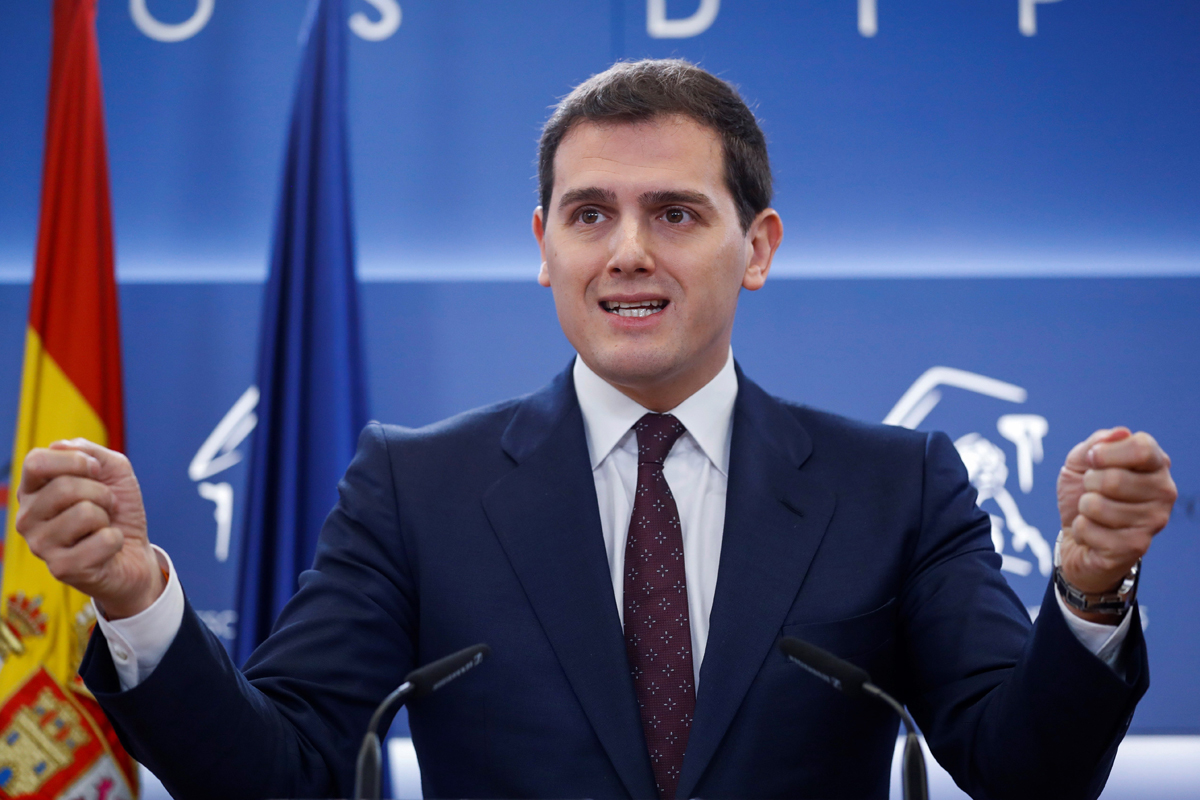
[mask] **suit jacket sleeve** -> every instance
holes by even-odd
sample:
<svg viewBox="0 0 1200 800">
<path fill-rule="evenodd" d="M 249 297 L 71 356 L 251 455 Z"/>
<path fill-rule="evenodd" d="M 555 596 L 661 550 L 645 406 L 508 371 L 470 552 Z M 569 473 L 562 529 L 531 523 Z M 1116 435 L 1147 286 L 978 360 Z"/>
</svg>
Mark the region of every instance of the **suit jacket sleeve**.
<svg viewBox="0 0 1200 800">
<path fill-rule="evenodd" d="M 1068 628 L 1049 586 L 1031 635 L 1026 612 L 998 569 L 999 557 L 991 544 L 989 519 L 975 507 L 975 494 L 951 442 L 943 433 L 927 438 L 921 528 L 901 598 L 907 665 L 905 698 L 937 759 L 974 798 L 1098 797 L 1136 704 L 1148 686 L 1148 668 L 1139 619 L 1134 619 L 1124 647 L 1125 675 L 1120 676 L 1087 649 Z"/>
<path fill-rule="evenodd" d="M 242 674 L 234 667 L 220 642 L 205 627 L 188 604 L 179 633 L 156 670 L 138 687 L 122 692 L 105 642 L 95 633 L 79 672 L 111 720 L 129 752 L 153 771 L 175 798 L 351 795 L 355 753 L 374 707 L 414 666 L 415 589 L 406 565 L 386 442 L 380 425 L 372 424 L 360 436 L 358 451 L 339 486 L 339 501 L 325 522 L 314 567 L 300 576 L 300 590 L 282 612 L 271 637 L 249 659 Z"/>
</svg>

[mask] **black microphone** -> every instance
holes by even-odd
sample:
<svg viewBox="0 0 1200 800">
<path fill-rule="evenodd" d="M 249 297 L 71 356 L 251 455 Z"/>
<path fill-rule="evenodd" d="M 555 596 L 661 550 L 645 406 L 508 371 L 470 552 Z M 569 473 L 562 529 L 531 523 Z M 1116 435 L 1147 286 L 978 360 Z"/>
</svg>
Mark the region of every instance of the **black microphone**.
<svg viewBox="0 0 1200 800">
<path fill-rule="evenodd" d="M 877 698 L 891 707 L 903 720 L 907 732 L 902 765 L 902 784 L 904 800 L 928 800 L 928 787 L 925 761 L 916 732 L 915 723 L 903 705 L 871 682 L 869 674 L 864 670 L 814 645 L 793 637 L 782 637 L 779 642 L 779 647 L 784 656 L 800 667 L 851 697 L 860 697 L 865 694 Z"/>
<path fill-rule="evenodd" d="M 354 796 L 355 800 L 380 800 L 381 790 L 382 752 L 377 730 L 383 718 L 408 700 L 417 699 L 441 688 L 480 664 L 490 653 L 490 648 L 485 644 L 477 644 L 432 662 L 409 673 L 402 684 L 382 701 L 370 719 L 357 759 Z"/>
</svg>

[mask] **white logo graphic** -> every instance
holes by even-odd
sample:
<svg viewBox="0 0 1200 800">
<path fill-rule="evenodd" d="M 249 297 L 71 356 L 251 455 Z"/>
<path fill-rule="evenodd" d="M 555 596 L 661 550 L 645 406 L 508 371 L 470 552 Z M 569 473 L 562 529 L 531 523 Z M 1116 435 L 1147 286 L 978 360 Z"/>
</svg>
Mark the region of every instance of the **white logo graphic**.
<svg viewBox="0 0 1200 800">
<path fill-rule="evenodd" d="M 992 540 L 996 550 L 1002 557 L 1002 569 L 1023 576 L 1031 574 L 1034 563 L 1006 552 L 1005 528 L 1009 531 L 1012 550 L 1017 553 L 1028 551 L 1036 559 L 1038 571 L 1044 576 L 1049 576 L 1053 568 L 1052 549 L 1039 530 L 1025 520 L 1014 498 L 1007 489 L 1008 469 L 1004 450 L 977 432 L 965 434 L 954 442 L 967 470 L 970 482 L 977 489 L 979 506 L 988 510 L 983 504 L 990 502 L 999 510 L 999 514 L 990 512 Z M 884 423 L 915 429 L 942 399 L 941 386 L 955 387 L 1014 403 L 1025 403 L 1028 391 L 1016 385 L 974 373 L 947 367 L 933 367 L 920 376 L 904 394 L 884 419 Z M 1001 436 L 1014 444 L 1017 452 L 1018 483 L 1022 492 L 1028 494 L 1033 488 L 1033 465 L 1043 460 L 1043 440 L 1048 432 L 1048 422 L 1043 416 L 1030 414 L 1006 414 L 997 419 L 997 429 Z"/>
<path fill-rule="evenodd" d="M 1018 0 L 1018 26 L 1021 33 L 1028 37 L 1036 36 L 1037 31 L 1037 15 L 1036 6 L 1039 4 L 1058 2 L 1058 0 Z"/>
<path fill-rule="evenodd" d="M 232 485 L 226 482 L 214 483 L 205 480 L 241 462 L 244 454 L 237 449 L 257 424 L 256 408 L 260 394 L 256 386 L 250 386 L 235 403 L 200 447 L 188 468 L 188 475 L 191 480 L 199 482 L 198 491 L 201 497 L 215 503 L 214 516 L 217 526 L 215 556 L 218 562 L 225 562 L 228 557 L 232 524 L 234 495 Z"/>
<path fill-rule="evenodd" d="M 692 15 L 683 18 L 669 19 L 667 15 L 666 0 L 647 0 L 646 13 L 648 35 L 654 38 L 688 38 L 696 36 L 708 29 L 716 19 L 720 5 L 720 0 L 700 0 L 698 8 Z"/>
<path fill-rule="evenodd" d="M 237 612 L 231 609 L 218 611 L 210 610 L 197 610 L 196 614 L 206 626 L 218 637 L 231 641 L 236 638 L 236 624 L 238 616 Z"/>
<path fill-rule="evenodd" d="M 179 42 L 193 37 L 207 25 L 214 11 L 215 0 L 197 0 L 196 9 L 190 18 L 182 23 L 174 24 L 164 23 L 154 17 L 147 8 L 147 0 L 130 0 L 130 13 L 134 23 L 149 38 L 164 42 Z"/>
</svg>

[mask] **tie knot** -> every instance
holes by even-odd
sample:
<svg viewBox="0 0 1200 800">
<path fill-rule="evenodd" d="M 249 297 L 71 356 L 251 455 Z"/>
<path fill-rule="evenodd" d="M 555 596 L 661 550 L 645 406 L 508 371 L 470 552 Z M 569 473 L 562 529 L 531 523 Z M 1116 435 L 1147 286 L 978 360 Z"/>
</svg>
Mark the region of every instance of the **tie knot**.
<svg viewBox="0 0 1200 800">
<path fill-rule="evenodd" d="M 638 447 L 638 464 L 650 463 L 662 464 L 676 441 L 687 429 L 673 416 L 668 414 L 647 413 L 634 426 L 637 435 Z"/>
</svg>

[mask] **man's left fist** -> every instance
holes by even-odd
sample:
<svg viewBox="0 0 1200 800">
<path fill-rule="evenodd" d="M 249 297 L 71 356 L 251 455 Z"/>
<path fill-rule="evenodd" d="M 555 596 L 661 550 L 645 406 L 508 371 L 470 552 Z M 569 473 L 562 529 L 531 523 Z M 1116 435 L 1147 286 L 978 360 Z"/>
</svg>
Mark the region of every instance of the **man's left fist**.
<svg viewBox="0 0 1200 800">
<path fill-rule="evenodd" d="M 1171 460 L 1151 435 L 1143 432 L 1134 434 L 1126 427 L 1098 430 L 1071 450 L 1059 475 L 1057 487 L 1058 502 L 1064 533 L 1060 549 L 1062 574 L 1070 584 L 1089 594 L 1114 591 L 1133 566 L 1149 549 L 1153 537 L 1167 525 L 1178 492 L 1170 474 Z"/>
</svg>

